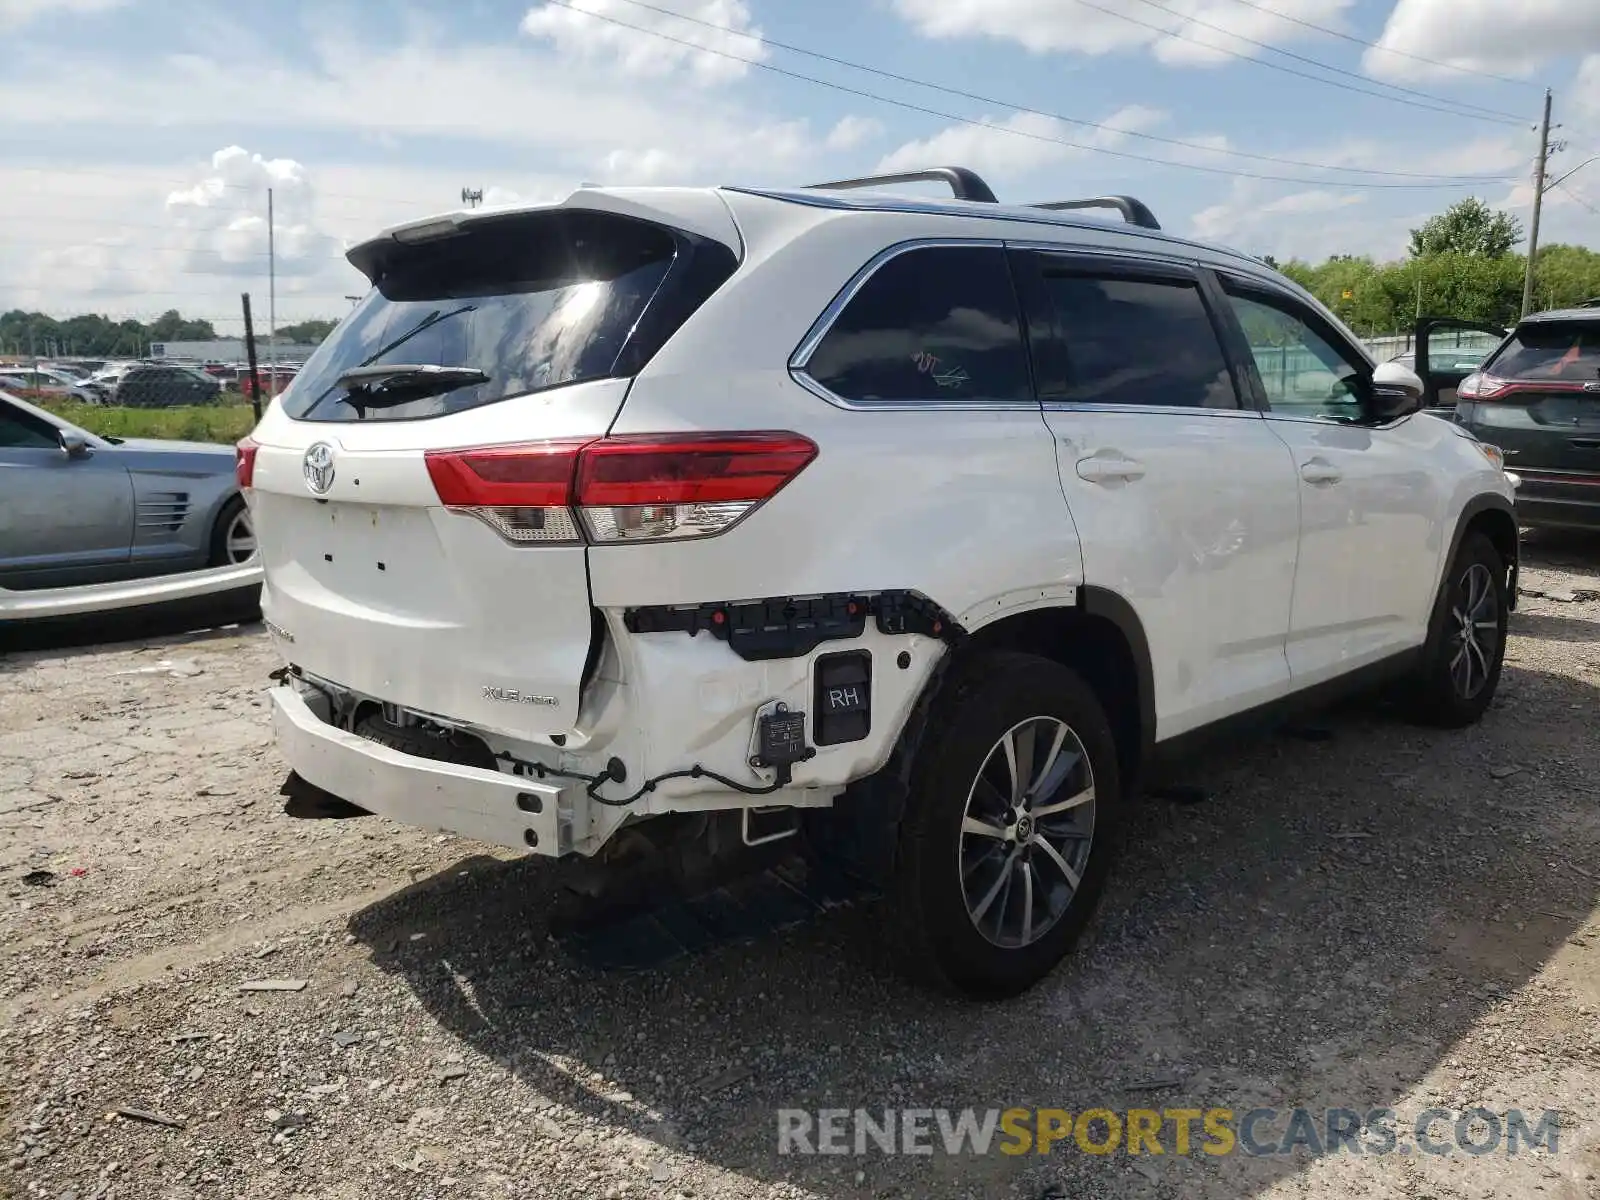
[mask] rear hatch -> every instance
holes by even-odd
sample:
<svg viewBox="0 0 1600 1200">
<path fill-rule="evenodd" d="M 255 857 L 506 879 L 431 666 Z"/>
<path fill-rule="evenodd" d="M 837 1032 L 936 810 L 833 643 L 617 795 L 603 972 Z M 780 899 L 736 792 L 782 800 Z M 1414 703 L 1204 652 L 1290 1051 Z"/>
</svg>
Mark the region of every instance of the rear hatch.
<svg viewBox="0 0 1600 1200">
<path fill-rule="evenodd" d="M 595 634 L 583 540 L 566 504 L 575 446 L 605 434 L 623 403 L 630 378 L 736 267 L 736 255 L 723 243 L 633 215 L 566 207 L 433 223 L 351 251 L 375 286 L 311 358 L 241 451 L 266 574 L 262 608 L 287 657 L 304 671 L 390 703 L 519 736 L 546 737 L 572 731 Z"/>
<path fill-rule="evenodd" d="M 1484 440 L 1498 445 L 1507 452 L 1507 468 L 1530 480 L 1580 483 L 1600 476 L 1600 316 L 1583 319 L 1538 319 L 1524 323 L 1479 373 L 1462 382 L 1458 395 L 1460 419 Z"/>
</svg>

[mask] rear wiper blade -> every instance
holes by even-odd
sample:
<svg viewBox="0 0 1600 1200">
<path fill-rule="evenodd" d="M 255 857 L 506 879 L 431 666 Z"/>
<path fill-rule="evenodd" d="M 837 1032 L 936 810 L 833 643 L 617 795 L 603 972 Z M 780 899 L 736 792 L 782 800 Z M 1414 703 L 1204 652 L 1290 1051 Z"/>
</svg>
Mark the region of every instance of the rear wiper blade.
<svg viewBox="0 0 1600 1200">
<path fill-rule="evenodd" d="M 490 382 L 490 375 L 477 368 L 431 364 L 385 364 L 352 368 L 340 376 L 336 386 L 346 389 L 346 402 L 360 410 L 399 404 L 411 399 L 441 394 L 461 388 Z"/>
<path fill-rule="evenodd" d="M 478 305 L 466 304 L 445 313 L 435 309 L 405 333 L 395 338 L 371 353 L 357 365 L 357 369 L 367 366 L 433 326 L 456 316 L 476 311 Z M 336 380 L 310 403 L 300 415 L 303 420 L 307 416 L 340 387 L 340 382 Z"/>
</svg>

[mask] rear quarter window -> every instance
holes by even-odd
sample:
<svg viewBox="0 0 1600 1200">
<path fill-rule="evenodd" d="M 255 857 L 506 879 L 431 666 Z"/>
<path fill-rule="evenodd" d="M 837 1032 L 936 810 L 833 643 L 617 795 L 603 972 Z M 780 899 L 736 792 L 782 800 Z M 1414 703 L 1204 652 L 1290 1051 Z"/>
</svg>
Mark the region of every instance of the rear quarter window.
<svg viewBox="0 0 1600 1200">
<path fill-rule="evenodd" d="M 1019 306 L 1004 251 L 998 247 L 921 247 L 902 252 L 881 265 L 848 301 L 804 365 L 806 374 L 834 395 L 849 401 L 875 403 L 989 401 L 1033 401 L 1033 389 L 1021 331 Z"/>
</svg>

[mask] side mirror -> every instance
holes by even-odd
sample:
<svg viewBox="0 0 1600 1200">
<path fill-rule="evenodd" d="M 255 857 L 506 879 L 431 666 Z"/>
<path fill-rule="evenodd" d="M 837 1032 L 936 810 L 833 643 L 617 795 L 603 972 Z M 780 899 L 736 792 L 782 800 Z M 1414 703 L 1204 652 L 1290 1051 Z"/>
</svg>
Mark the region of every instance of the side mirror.
<svg viewBox="0 0 1600 1200">
<path fill-rule="evenodd" d="M 1380 421 L 1394 420 L 1421 410 L 1424 403 L 1425 387 L 1421 378 L 1413 371 L 1396 362 L 1385 362 L 1375 368 L 1370 385 L 1370 411 L 1373 418 Z"/>
<path fill-rule="evenodd" d="M 81 433 L 62 429 L 59 434 L 59 440 L 61 449 L 68 458 L 75 458 L 87 456 L 89 452 L 89 445 L 87 440 Z"/>
</svg>

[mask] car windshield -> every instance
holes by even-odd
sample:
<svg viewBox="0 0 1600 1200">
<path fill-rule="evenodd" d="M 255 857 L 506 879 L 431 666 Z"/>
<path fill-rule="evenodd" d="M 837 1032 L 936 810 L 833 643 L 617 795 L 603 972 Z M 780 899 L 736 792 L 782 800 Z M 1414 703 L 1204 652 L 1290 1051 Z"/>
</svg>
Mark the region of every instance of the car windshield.
<svg viewBox="0 0 1600 1200">
<path fill-rule="evenodd" d="M 1529 322 L 1517 329 L 1502 351 L 1486 367 L 1488 373 L 1498 378 L 1513 379 L 1580 381 L 1600 380 L 1600 321 L 1568 322 Z"/>
<path fill-rule="evenodd" d="M 485 221 L 451 237 L 399 247 L 385 266 L 377 284 L 297 374 L 282 400 L 285 413 L 293 418 L 330 421 L 415 419 L 455 412 L 523 394 L 612 375 L 631 332 L 671 267 L 678 246 L 670 232 L 648 223 L 603 213 L 560 211 Z M 486 374 L 487 382 L 460 385 L 379 408 L 355 403 L 340 379 L 355 368 L 386 363 L 471 368 Z"/>
</svg>

